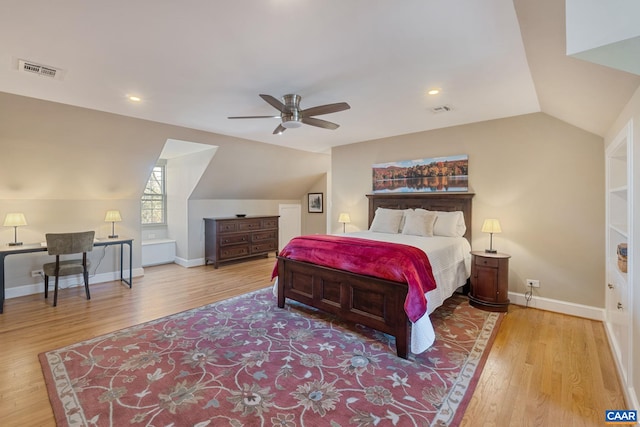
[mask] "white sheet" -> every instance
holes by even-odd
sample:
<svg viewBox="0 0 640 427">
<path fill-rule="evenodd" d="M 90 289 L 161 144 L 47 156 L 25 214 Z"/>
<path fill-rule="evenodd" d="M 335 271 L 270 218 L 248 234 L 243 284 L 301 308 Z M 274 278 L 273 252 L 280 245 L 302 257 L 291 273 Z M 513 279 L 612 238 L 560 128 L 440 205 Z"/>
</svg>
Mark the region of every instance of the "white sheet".
<svg viewBox="0 0 640 427">
<path fill-rule="evenodd" d="M 347 237 L 354 237 L 410 245 L 423 250 L 428 256 L 437 287 L 426 294 L 428 305 L 426 314 L 411 325 L 411 353 L 421 353 L 427 350 L 435 340 L 435 333 L 429 317 L 432 312 L 454 293 L 456 289 L 465 284 L 471 270 L 471 247 L 468 241 L 462 237 L 444 237 L 438 236 L 426 237 L 365 231 L 342 234 Z"/>
</svg>

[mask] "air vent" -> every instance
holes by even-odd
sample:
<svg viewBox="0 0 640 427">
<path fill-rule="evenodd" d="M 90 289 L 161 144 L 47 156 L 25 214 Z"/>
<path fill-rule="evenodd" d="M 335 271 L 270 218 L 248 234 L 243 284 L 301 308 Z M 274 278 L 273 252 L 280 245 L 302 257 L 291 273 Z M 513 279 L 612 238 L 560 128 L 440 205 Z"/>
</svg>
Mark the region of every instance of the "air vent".
<svg viewBox="0 0 640 427">
<path fill-rule="evenodd" d="M 40 64 L 30 61 L 18 60 L 18 70 L 21 72 L 26 72 L 43 76 L 56 79 L 61 79 L 63 74 L 63 70 L 53 67 Z"/>
<path fill-rule="evenodd" d="M 437 106 L 432 108 L 432 112 L 436 114 L 448 112 L 452 111 L 452 107 L 448 105 L 440 105 L 442 106 Z"/>
</svg>

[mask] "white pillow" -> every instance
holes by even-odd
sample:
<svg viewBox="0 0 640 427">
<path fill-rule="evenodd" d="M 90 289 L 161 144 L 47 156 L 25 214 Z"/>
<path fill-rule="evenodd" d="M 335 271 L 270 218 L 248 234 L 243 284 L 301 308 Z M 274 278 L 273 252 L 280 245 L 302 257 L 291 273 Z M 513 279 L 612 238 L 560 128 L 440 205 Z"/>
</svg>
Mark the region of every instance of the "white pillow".
<svg viewBox="0 0 640 427">
<path fill-rule="evenodd" d="M 400 222 L 401 222 L 404 212 L 401 210 L 382 208 L 377 208 L 371 225 L 369 230 L 375 232 L 392 233 L 396 234 L 399 233 Z"/>
<path fill-rule="evenodd" d="M 427 237 L 433 237 L 434 225 L 437 218 L 435 213 L 422 210 L 420 211 L 414 211 L 405 213 L 404 218 L 405 219 L 404 226 L 402 230 L 402 234 L 407 235 L 413 235 Z"/>
<path fill-rule="evenodd" d="M 414 210 L 410 208 L 403 210 L 403 215 L 400 223 L 398 232 L 401 233 L 404 227 L 406 215 L 411 213 L 415 211 Z"/>
<path fill-rule="evenodd" d="M 466 229 L 464 218 L 462 211 L 454 211 L 450 212 L 442 211 L 430 211 L 437 215 L 433 233 L 435 236 L 458 237 L 464 236 Z M 422 209 L 416 209 L 417 211 Z"/>
</svg>

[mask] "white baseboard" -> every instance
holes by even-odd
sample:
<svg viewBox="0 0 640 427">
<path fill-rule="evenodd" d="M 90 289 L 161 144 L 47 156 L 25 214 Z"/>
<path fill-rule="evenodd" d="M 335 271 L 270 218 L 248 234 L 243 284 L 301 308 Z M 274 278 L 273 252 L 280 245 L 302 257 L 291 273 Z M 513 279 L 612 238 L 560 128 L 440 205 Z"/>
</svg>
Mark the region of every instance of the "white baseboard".
<svg viewBox="0 0 640 427">
<path fill-rule="evenodd" d="M 15 287 L 5 288 L 5 298 L 8 299 L 29 295 L 43 293 L 44 291 L 44 280 L 42 279 L 39 283 L 23 285 Z M 119 280 L 120 278 L 120 271 L 113 271 L 115 272 L 103 273 L 90 276 L 89 281 L 90 284 L 101 283 Z M 59 287 L 64 288 L 80 286 L 85 286 L 81 275 L 73 276 L 62 277 L 59 281 Z M 144 275 L 144 268 L 134 268 L 132 274 L 133 277 L 139 277 Z M 129 270 L 124 270 L 123 275 L 128 281 Z M 50 278 L 49 284 L 51 288 L 53 284 L 53 278 Z"/>
<path fill-rule="evenodd" d="M 624 380 L 624 376 L 623 374 L 624 370 L 620 360 L 617 356 L 619 350 L 615 344 L 614 333 L 611 329 L 610 322 L 604 322 L 604 327 L 607 337 L 613 358 L 615 362 L 619 381 L 622 386 L 625 397 L 625 401 L 627 402 L 627 409 L 634 409 L 640 411 L 640 407 L 639 400 L 631 379 Z"/>
<path fill-rule="evenodd" d="M 187 268 L 191 267 L 195 267 L 205 265 L 205 260 L 204 258 L 188 260 L 183 258 L 177 257 L 176 257 L 174 261 L 177 264 Z"/>
<path fill-rule="evenodd" d="M 528 306 L 534 308 L 585 318 L 600 321 L 604 321 L 605 317 L 605 312 L 604 308 L 601 308 L 551 299 L 542 297 L 533 296 L 533 298 L 529 301 Z M 509 292 L 509 298 L 511 303 L 523 306 L 527 306 L 527 303 L 525 295 L 520 293 Z"/>
</svg>

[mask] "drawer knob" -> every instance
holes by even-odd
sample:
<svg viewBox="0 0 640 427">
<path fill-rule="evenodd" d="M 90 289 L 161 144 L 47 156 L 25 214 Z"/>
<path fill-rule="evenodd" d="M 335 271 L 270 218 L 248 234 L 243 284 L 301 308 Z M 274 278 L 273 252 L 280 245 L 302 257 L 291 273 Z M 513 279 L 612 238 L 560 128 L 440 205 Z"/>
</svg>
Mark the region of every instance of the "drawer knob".
<svg viewBox="0 0 640 427">
<path fill-rule="evenodd" d="M 613 289 L 614 287 L 614 285 L 610 283 L 607 285 L 609 289 Z"/>
<path fill-rule="evenodd" d="M 618 302 L 617 304 L 617 308 L 618 310 L 622 310 L 623 308 L 623 307 L 622 303 Z"/>
</svg>

